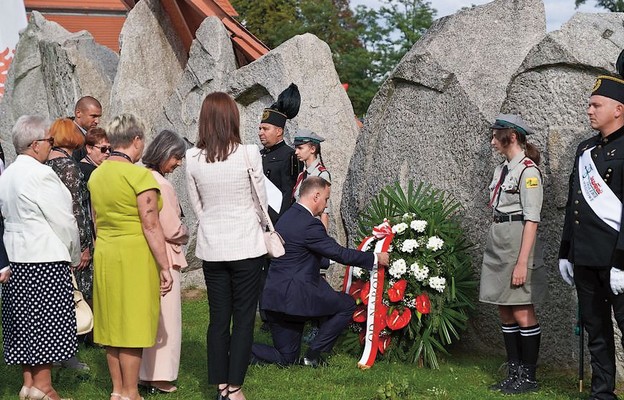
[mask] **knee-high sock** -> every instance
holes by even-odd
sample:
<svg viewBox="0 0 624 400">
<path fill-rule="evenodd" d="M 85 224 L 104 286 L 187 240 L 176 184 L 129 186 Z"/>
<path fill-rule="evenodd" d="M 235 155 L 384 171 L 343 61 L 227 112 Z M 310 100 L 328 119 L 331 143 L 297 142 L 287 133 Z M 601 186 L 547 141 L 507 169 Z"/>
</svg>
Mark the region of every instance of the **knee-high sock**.
<svg viewBox="0 0 624 400">
<path fill-rule="evenodd" d="M 516 322 L 511 324 L 502 324 L 501 326 L 503 334 L 505 346 L 507 354 L 507 358 L 508 362 L 518 362 L 522 360 L 522 345 L 521 341 L 520 328 Z"/>
<path fill-rule="evenodd" d="M 541 330 L 539 324 L 533 326 L 520 328 L 520 331 L 522 339 L 522 363 L 527 374 L 529 380 L 536 381 L 536 367 L 539 351 L 541 336 Z"/>
</svg>

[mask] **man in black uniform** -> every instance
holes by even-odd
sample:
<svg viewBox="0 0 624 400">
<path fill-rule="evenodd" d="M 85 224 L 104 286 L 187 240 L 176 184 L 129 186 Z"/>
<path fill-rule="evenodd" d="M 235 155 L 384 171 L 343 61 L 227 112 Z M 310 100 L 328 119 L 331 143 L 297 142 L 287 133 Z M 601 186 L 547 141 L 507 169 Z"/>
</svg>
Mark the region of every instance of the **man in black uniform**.
<svg viewBox="0 0 624 400">
<path fill-rule="evenodd" d="M 261 151 L 264 172 L 266 176 L 282 193 L 282 199 L 280 211 L 269 208 L 269 215 L 274 225 L 281 215 L 290 207 L 293 202 L 292 194 L 298 173 L 302 167 L 297 159 L 293 148 L 287 145 L 284 140 L 284 128 L 287 120 L 295 117 L 299 111 L 300 95 L 296 85 L 292 84 L 278 96 L 278 101 L 268 108 L 264 109 L 259 129 L 259 139 L 264 147 Z"/>
<path fill-rule="evenodd" d="M 624 332 L 624 252 L 624 236 L 622 232 L 622 202 L 624 195 L 624 79 L 609 76 L 599 76 L 592 91 L 587 111 L 592 128 L 600 133 L 578 145 L 572 172 L 562 238 L 559 254 L 559 267 L 563 279 L 572 286 L 576 285 L 582 320 L 588 335 L 588 346 L 591 356 L 592 378 L 590 399 L 618 399 L 614 393 L 615 383 L 615 354 L 614 331 L 611 316 L 612 308 L 620 331 Z M 622 75 L 623 54 L 618 60 L 618 72 Z"/>
</svg>

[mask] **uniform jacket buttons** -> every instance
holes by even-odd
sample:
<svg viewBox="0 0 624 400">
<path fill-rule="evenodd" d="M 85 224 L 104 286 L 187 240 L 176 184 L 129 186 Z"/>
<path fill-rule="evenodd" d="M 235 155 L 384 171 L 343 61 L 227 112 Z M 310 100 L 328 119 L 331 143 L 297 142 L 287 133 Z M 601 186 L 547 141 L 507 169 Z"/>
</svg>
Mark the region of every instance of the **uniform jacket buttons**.
<svg viewBox="0 0 624 400">
<path fill-rule="evenodd" d="M 577 225 L 581 223 L 577 220 L 575 220 L 575 224 L 577 224 Z"/>
<path fill-rule="evenodd" d="M 576 200 L 575 199 L 574 204 L 579 204 L 579 202 L 580 201 Z"/>
<path fill-rule="evenodd" d="M 574 213 L 576 215 L 578 215 L 579 214 L 578 210 L 575 210 Z"/>
<path fill-rule="evenodd" d="M 581 190 L 577 190 L 577 194 L 581 194 L 582 193 Z"/>
</svg>

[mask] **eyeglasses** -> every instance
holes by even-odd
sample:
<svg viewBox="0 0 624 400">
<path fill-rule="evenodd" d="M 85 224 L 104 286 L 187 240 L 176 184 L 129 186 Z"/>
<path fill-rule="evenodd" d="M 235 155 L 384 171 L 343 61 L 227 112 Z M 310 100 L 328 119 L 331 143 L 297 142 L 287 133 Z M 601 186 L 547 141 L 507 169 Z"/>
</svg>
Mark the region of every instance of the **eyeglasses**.
<svg viewBox="0 0 624 400">
<path fill-rule="evenodd" d="M 50 138 L 38 139 L 37 139 L 32 142 L 40 142 L 44 141 L 49 143 L 50 146 L 53 146 L 54 144 L 54 137 L 48 137 Z"/>
<path fill-rule="evenodd" d="M 93 145 L 93 147 L 100 149 L 100 152 L 103 153 L 107 153 L 111 151 L 111 147 L 109 146 L 101 146 Z"/>
</svg>

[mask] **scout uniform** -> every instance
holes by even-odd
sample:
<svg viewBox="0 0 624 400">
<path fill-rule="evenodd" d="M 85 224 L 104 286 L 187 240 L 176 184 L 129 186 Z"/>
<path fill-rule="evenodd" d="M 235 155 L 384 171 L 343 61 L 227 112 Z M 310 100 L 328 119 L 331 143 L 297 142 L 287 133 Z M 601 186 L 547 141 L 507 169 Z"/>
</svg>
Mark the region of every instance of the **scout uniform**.
<svg viewBox="0 0 624 400">
<path fill-rule="evenodd" d="M 528 258 L 526 280 L 524 284 L 517 286 L 512 283 L 513 274 L 520 253 L 525 225 L 528 221 L 539 223 L 543 199 L 543 185 L 541 173 L 534 161 L 527 157 L 524 151 L 521 151 L 510 160 L 505 161 L 495 169 L 492 181 L 489 187 L 490 197 L 489 205 L 492 209 L 493 215 L 483 259 L 481 274 L 479 301 L 505 307 L 534 304 L 543 300 L 547 293 L 548 281 L 547 272 L 544 266 L 541 243 L 537 236 Z M 507 353 L 508 376 L 500 382 L 490 387 L 494 390 L 500 390 L 506 393 L 515 394 L 539 390 L 536 378 L 536 367 L 542 330 L 538 325 L 520 327 L 518 321 L 511 323 L 503 322 L 501 328 Z M 518 115 L 500 114 L 491 129 L 495 130 L 500 129 L 514 129 L 520 143 L 526 143 L 526 136 L 532 132 Z"/>
<path fill-rule="evenodd" d="M 308 176 L 317 176 L 322 178 L 331 184 L 331 176 L 329 172 L 321 162 L 318 156 L 315 161 L 298 175 L 293 192 L 293 196 L 295 200 L 299 200 L 299 192 L 301 184 Z M 314 132 L 304 129 L 300 129 L 294 140 L 294 145 L 296 146 L 307 143 L 312 143 L 316 145 L 319 150 L 320 148 L 320 143 L 324 141 L 325 139 Z M 329 213 L 326 207 L 325 213 Z"/>
<path fill-rule="evenodd" d="M 569 193 L 559 254 L 560 261 L 573 263 L 573 278 L 576 285 L 579 305 L 584 327 L 588 334 L 588 347 L 591 354 L 592 377 L 591 398 L 615 399 L 615 349 L 612 311 L 621 332 L 624 332 L 624 295 L 614 295 L 610 289 L 612 269 L 624 269 L 624 237 L 621 226 L 622 218 L 622 201 L 624 197 L 624 126 L 604 137 L 601 133 L 580 143 L 576 151 L 574 165 L 570 179 Z M 624 103 L 624 80 L 609 76 L 599 76 L 591 95 L 602 96 Z"/>
</svg>

